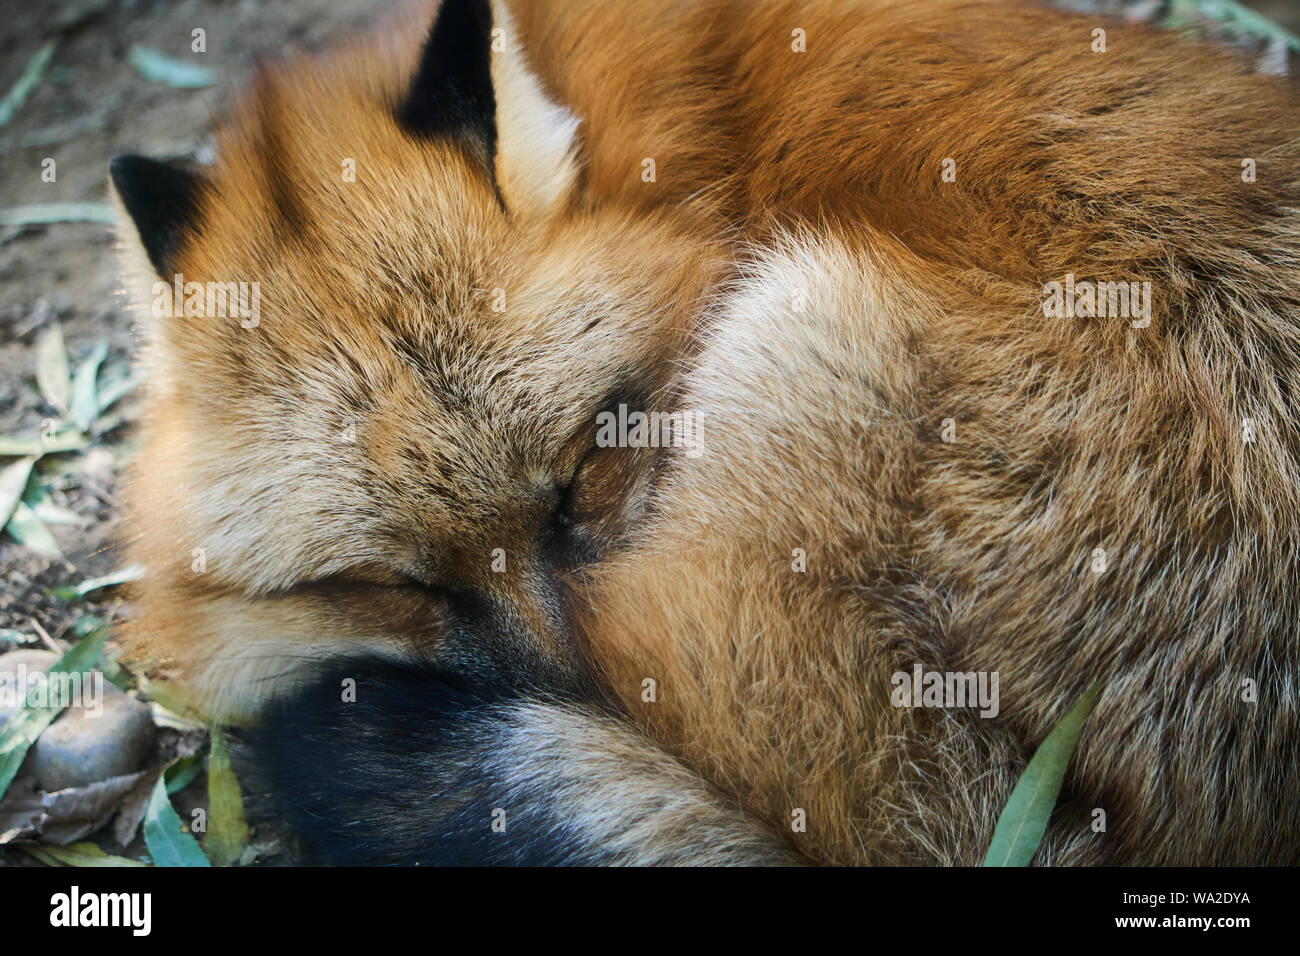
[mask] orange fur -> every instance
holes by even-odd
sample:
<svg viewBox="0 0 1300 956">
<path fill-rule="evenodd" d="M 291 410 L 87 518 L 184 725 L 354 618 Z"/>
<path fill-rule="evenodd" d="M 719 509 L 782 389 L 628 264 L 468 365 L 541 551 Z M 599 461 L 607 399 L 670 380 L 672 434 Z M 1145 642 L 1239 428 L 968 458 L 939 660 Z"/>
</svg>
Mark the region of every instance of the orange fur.
<svg viewBox="0 0 1300 956">
<path fill-rule="evenodd" d="M 445 652 L 441 606 L 399 585 L 405 578 L 490 591 L 525 644 L 563 673 L 591 666 L 649 736 L 821 862 L 978 862 L 1019 768 L 1074 698 L 1098 678 L 1104 687 L 1039 859 L 1067 863 L 1295 863 L 1300 849 L 1300 653 L 1296 622 L 1300 392 L 1300 132 L 1295 94 L 1232 58 L 1151 30 L 1107 24 L 1108 52 L 1089 52 L 1093 20 L 1012 3 L 783 0 L 618 3 L 511 0 L 538 88 L 579 118 L 577 179 L 557 210 L 504 213 L 464 148 L 405 136 L 390 113 L 414 67 L 420 30 L 408 29 L 322 61 L 294 61 L 260 73 L 220 136 L 222 156 L 202 205 L 202 235 L 177 257 L 187 279 L 259 278 L 265 318 L 255 331 L 207 320 L 153 325 L 154 404 L 134 495 L 138 556 L 149 565 L 136 644 L 143 659 L 176 659 L 214 710 L 248 710 L 298 657 L 364 644 Z M 582 466 L 593 402 L 629 378 L 645 398 L 705 412 L 703 458 L 622 456 L 590 483 L 601 562 L 587 579 L 555 585 L 533 551 L 539 492 Z M 929 669 L 1000 673 L 1001 714 L 891 707 L 889 677 L 919 662 Z M 1064 277 L 1152 281 L 1152 324 L 1043 316 L 1043 284 Z M 511 550 L 508 576 L 487 571 L 493 547 Z M 1258 182 L 1240 180 L 1242 157 L 1258 161 Z M 807 833 L 790 833 L 792 809 L 807 810 Z M 344 157 L 356 158 L 357 183 L 339 181 Z M 205 548 L 208 571 L 190 572 L 192 549 Z M 1093 808 L 1107 810 L 1107 832 L 1090 830 Z M 640 700 L 645 677 L 661 688 L 653 705 Z M 807 53 L 790 49 L 793 29 L 807 30 Z M 1104 573 L 1088 568 L 1094 548 L 1110 556 Z M 807 551 L 807 572 L 791 570 L 794 548 Z"/>
</svg>

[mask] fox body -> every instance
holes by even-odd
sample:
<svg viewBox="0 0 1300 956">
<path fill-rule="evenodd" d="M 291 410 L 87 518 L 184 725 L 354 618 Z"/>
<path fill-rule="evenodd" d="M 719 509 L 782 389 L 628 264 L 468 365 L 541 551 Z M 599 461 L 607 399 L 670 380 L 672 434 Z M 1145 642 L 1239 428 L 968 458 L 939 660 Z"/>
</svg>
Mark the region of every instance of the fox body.
<svg viewBox="0 0 1300 956">
<path fill-rule="evenodd" d="M 1300 860 L 1300 124 L 1295 93 L 1233 58 L 1165 34 L 1008 2 L 447 0 L 397 29 L 330 56 L 261 67 L 221 128 L 217 165 L 195 173 L 128 156 L 114 162 L 127 274 L 146 314 L 161 282 L 257 282 L 259 318 L 144 316 L 152 405 L 132 495 L 133 551 L 148 566 L 128 640 L 138 661 L 180 672 L 198 705 L 221 719 L 259 718 L 258 745 L 311 853 L 333 862 L 978 863 L 1024 762 L 1078 696 L 1101 684 L 1037 860 L 1046 863 L 1294 863 Z M 598 420 L 627 410 L 699 415 L 694 449 L 596 441 Z M 917 670 L 995 679 L 997 706 L 919 706 L 897 683 Z"/>
</svg>

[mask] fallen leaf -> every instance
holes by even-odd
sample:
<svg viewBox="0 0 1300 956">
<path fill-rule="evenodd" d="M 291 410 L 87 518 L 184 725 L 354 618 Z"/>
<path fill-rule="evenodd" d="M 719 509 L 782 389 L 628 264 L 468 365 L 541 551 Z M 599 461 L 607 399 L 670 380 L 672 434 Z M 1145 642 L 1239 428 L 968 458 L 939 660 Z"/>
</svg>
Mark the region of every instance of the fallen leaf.
<svg viewBox="0 0 1300 956">
<path fill-rule="evenodd" d="M 109 855 L 98 846 L 92 843 L 79 843 L 64 847 L 23 846 L 24 850 L 43 862 L 50 866 L 59 865 L 77 867 L 145 867 L 147 863 L 119 856 Z"/>
<path fill-rule="evenodd" d="M 0 804 L 0 846 L 18 839 L 29 838 L 39 834 L 39 826 L 45 815 L 44 794 L 37 787 L 30 775 L 25 775 L 15 781 Z"/>
<path fill-rule="evenodd" d="M 87 445 L 89 439 L 84 435 L 71 430 L 59 431 L 48 441 L 41 438 L 23 438 L 15 436 L 0 435 L 0 456 L 27 456 L 40 457 L 41 455 L 81 449 Z"/>
<path fill-rule="evenodd" d="M 99 396 L 99 413 L 104 412 L 122 398 L 134 390 L 143 380 L 143 375 L 134 375 L 118 379 L 100 389 Z"/>
<path fill-rule="evenodd" d="M 70 398 L 71 379 L 67 353 L 60 325 L 56 321 L 41 335 L 36 348 L 36 379 L 40 392 L 47 402 L 62 414 L 67 414 Z"/>
<path fill-rule="evenodd" d="M 15 540 L 29 549 L 45 556 L 61 560 L 65 559 L 55 539 L 33 509 L 24 502 L 20 502 L 14 507 L 13 512 L 4 528 Z"/>
<path fill-rule="evenodd" d="M 163 776 L 160 775 L 151 794 L 144 821 L 144 836 L 151 858 L 156 866 L 185 867 L 208 867 L 210 864 L 192 834 L 184 827 L 169 801 Z"/>
<path fill-rule="evenodd" d="M 132 791 L 147 774 L 143 771 L 98 781 L 85 786 L 68 788 L 45 794 L 46 813 L 39 826 L 40 837 L 47 843 L 65 845 L 84 838 L 104 827 L 119 810 Z"/>
<path fill-rule="evenodd" d="M 76 512 L 53 504 L 48 498 L 44 498 L 31 506 L 36 514 L 46 525 L 85 526 L 87 523 L 86 519 Z"/>
<path fill-rule="evenodd" d="M 95 346 L 91 353 L 79 366 L 72 381 L 70 410 L 72 418 L 78 429 L 83 432 L 88 431 L 100 411 L 100 403 L 96 386 L 98 371 L 108 352 L 107 340 L 101 340 Z"/>
<path fill-rule="evenodd" d="M 200 751 L 174 761 L 166 770 L 166 787 L 169 795 L 174 794 L 182 790 L 197 778 L 203 767 L 203 753 Z"/>
<path fill-rule="evenodd" d="M 0 126 L 7 124 L 22 106 L 30 92 L 37 84 L 46 70 L 55 50 L 55 41 L 51 40 L 38 49 L 19 78 L 0 102 Z"/>
<path fill-rule="evenodd" d="M 106 203 L 84 202 L 64 202 L 60 203 L 37 203 L 0 210 L 0 226 L 26 226 L 76 222 L 82 222 L 115 225 L 118 217 L 112 206 Z"/>
<path fill-rule="evenodd" d="M 1085 692 L 1051 731 L 1027 764 L 1000 815 L 984 862 L 984 866 L 1028 866 L 1042 839 L 1054 808 L 1070 758 L 1083 726 L 1092 710 L 1101 687 L 1099 681 Z"/>
<path fill-rule="evenodd" d="M 51 589 L 50 594 L 62 600 L 69 600 L 84 597 L 95 591 L 138 580 L 145 571 L 142 565 L 129 565 L 105 576 L 88 579 L 74 586 L 59 587 Z"/>
<path fill-rule="evenodd" d="M 216 76 L 213 71 L 205 67 L 172 58 L 155 49 L 136 44 L 131 47 L 128 57 L 130 64 L 143 76 L 147 79 L 177 88 L 201 88 L 213 85 L 216 81 Z"/>
<path fill-rule="evenodd" d="M 33 467 L 37 459 L 36 457 L 28 457 L 5 466 L 0 472 L 0 526 L 6 525 L 15 507 L 21 500 Z"/>
<path fill-rule="evenodd" d="M 161 771 L 143 772 L 140 780 L 123 799 L 119 808 L 117 817 L 113 820 L 113 833 L 116 844 L 121 847 L 126 847 L 133 841 L 144 818 L 153 788 Z"/>
<path fill-rule="evenodd" d="M 65 845 L 84 838 L 104 827 L 121 808 L 132 793 L 150 775 L 144 771 L 100 781 L 81 787 L 74 787 L 48 793 L 39 790 L 30 776 L 25 774 L 16 781 L 0 804 L 0 845 L 19 839 L 38 839 L 50 844 Z"/>
<path fill-rule="evenodd" d="M 248 842 L 248 829 L 239 784 L 231 766 L 225 737 L 218 726 L 211 729 L 211 750 L 208 762 L 208 781 L 209 803 L 208 830 L 203 849 L 214 863 L 229 865 L 239 860 Z"/>
</svg>

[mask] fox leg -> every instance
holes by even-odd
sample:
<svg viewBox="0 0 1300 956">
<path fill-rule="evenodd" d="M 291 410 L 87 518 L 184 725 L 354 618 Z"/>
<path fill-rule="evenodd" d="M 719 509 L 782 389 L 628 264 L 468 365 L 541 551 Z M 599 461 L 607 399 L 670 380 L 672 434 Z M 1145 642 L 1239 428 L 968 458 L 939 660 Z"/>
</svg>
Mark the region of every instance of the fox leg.
<svg viewBox="0 0 1300 956">
<path fill-rule="evenodd" d="M 728 799 L 623 722 L 584 703 L 456 684 L 427 665 L 371 659 L 340 661 L 271 707 L 251 742 L 278 804 L 315 862 L 339 865 L 401 864 L 614 865 L 781 865 L 802 862 L 797 854 Z"/>
</svg>

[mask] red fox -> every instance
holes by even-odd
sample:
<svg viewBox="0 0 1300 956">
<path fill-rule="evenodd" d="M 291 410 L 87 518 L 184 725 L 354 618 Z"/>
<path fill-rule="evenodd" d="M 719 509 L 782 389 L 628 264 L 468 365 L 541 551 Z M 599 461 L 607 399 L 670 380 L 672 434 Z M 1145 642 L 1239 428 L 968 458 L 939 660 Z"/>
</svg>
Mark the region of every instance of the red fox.
<svg viewBox="0 0 1300 956">
<path fill-rule="evenodd" d="M 1070 704 L 1096 682 L 1101 689 L 1035 862 L 1046 864 L 1294 864 L 1300 861 L 1300 105 L 1294 90 L 1226 54 L 1143 28 L 1011 2 L 852 0 L 445 0 L 401 27 L 331 55 L 261 66 L 221 127 L 217 165 L 198 172 L 131 156 L 113 161 L 127 273 L 147 339 L 152 408 L 131 498 L 134 556 L 147 566 L 128 640 L 140 665 L 175 669 L 214 719 L 259 721 L 256 746 L 310 856 L 329 863 L 978 864 L 1020 770 Z"/>
</svg>

